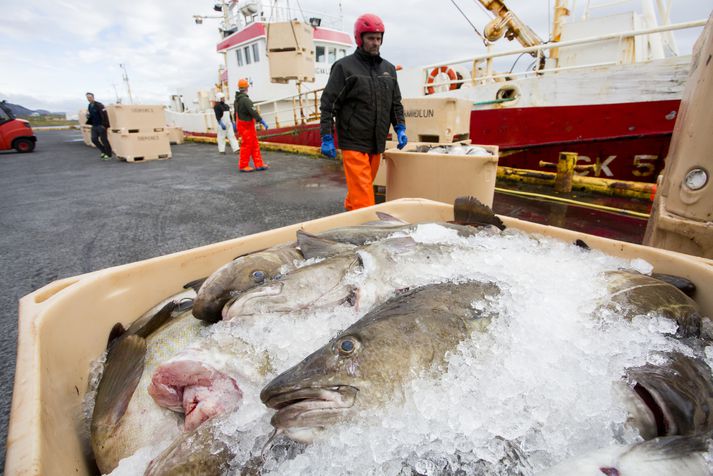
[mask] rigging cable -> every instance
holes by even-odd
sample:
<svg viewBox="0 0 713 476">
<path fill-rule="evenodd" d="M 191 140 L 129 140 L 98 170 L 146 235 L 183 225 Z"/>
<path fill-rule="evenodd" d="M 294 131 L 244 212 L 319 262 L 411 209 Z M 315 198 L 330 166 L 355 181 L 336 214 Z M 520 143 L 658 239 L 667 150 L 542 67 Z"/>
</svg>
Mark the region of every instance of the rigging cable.
<svg viewBox="0 0 713 476">
<path fill-rule="evenodd" d="M 451 0 L 451 1 L 456 8 L 462 15 L 470 25 L 478 36 L 482 39 L 485 46 L 487 46 L 488 42 L 486 38 L 481 34 L 475 26 L 469 19 L 467 16 L 460 7 L 456 4 L 455 0 Z"/>
</svg>

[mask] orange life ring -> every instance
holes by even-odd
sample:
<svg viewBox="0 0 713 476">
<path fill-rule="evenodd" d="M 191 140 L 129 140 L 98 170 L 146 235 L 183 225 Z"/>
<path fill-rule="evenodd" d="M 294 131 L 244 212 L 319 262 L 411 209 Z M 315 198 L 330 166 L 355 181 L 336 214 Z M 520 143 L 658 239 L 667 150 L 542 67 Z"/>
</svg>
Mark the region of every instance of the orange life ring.
<svg viewBox="0 0 713 476">
<path fill-rule="evenodd" d="M 427 84 L 433 84 L 437 76 L 441 73 L 445 73 L 451 81 L 455 81 L 458 79 L 455 71 L 447 66 L 443 66 L 439 67 L 433 68 L 429 74 L 427 81 Z M 435 90 L 433 86 L 428 86 L 426 95 L 434 94 Z M 453 90 L 458 89 L 459 85 L 456 83 L 451 83 L 449 86 L 449 90 Z"/>
</svg>

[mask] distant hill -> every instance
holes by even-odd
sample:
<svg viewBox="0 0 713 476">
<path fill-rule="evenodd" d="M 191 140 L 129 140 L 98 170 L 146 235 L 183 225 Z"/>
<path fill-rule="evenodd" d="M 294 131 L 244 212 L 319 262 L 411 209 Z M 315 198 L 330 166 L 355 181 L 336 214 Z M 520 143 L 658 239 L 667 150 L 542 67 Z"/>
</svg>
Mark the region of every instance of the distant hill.
<svg viewBox="0 0 713 476">
<path fill-rule="evenodd" d="M 53 113 L 49 111 L 41 109 L 35 110 L 31 110 L 20 105 L 12 104 L 13 103 L 6 102 L 5 104 L 12 112 L 16 116 L 29 116 L 35 113 L 42 115 L 65 114 L 63 113 Z"/>
</svg>

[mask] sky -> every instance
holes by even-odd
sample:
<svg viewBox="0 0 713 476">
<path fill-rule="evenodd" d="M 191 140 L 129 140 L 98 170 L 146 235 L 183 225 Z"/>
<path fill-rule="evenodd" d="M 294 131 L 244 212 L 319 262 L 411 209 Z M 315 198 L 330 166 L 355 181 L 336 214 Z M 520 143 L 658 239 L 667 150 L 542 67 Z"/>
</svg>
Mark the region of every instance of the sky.
<svg viewBox="0 0 713 476">
<path fill-rule="evenodd" d="M 74 113 L 85 106 L 84 92 L 93 91 L 98 100 L 108 104 L 120 97 L 127 103 L 128 96 L 120 65 L 124 64 L 135 103 L 167 104 L 172 94 L 210 88 L 217 80 L 217 69 L 222 59 L 214 49 L 219 39 L 218 20 L 206 19 L 202 25 L 195 25 L 192 15 L 216 15 L 212 1 L 205 0 L 91 0 L 0 0 L 1 27 L 0 32 L 0 98 L 29 108 Z M 393 63 L 408 67 L 439 62 L 484 53 L 484 46 L 455 4 L 481 32 L 490 17 L 480 8 L 476 0 L 413 0 L 409 1 L 369 0 L 342 2 L 331 0 L 293 0 L 286 3 L 295 10 L 302 10 L 305 17 L 316 16 L 315 10 L 338 18 L 341 4 L 342 24 L 346 31 L 351 31 L 354 20 L 362 13 L 371 12 L 381 16 L 386 26 L 382 55 Z M 552 0 L 509 0 L 506 4 L 544 39 L 549 36 Z M 708 18 L 713 8 L 713 0 L 673 0 L 671 18 L 674 23 Z M 675 35 L 681 52 L 689 52 L 703 28 Z M 587 0 L 569 0 L 576 14 Z M 510 49 L 519 46 L 502 39 L 497 46 Z M 605 0 L 590 0 L 594 4 Z"/>
</svg>

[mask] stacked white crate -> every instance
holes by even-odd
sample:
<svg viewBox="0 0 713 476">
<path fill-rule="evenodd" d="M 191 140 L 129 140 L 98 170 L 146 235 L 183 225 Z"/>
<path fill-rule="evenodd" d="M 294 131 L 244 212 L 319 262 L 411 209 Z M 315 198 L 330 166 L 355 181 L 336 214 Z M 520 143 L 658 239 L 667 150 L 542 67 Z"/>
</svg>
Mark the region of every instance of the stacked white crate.
<svg viewBox="0 0 713 476">
<path fill-rule="evenodd" d="M 166 119 L 163 105 L 126 105 L 119 104 L 106 106 L 110 125 L 109 140 L 113 150 L 119 159 L 129 162 L 140 162 L 154 160 L 168 159 L 172 156 L 169 137 L 169 133 L 166 128 Z"/>
<path fill-rule="evenodd" d="M 91 140 L 91 125 L 86 124 L 87 118 L 87 109 L 81 109 L 78 113 L 78 119 L 79 125 L 85 145 L 92 147 L 95 147 Z"/>
</svg>

